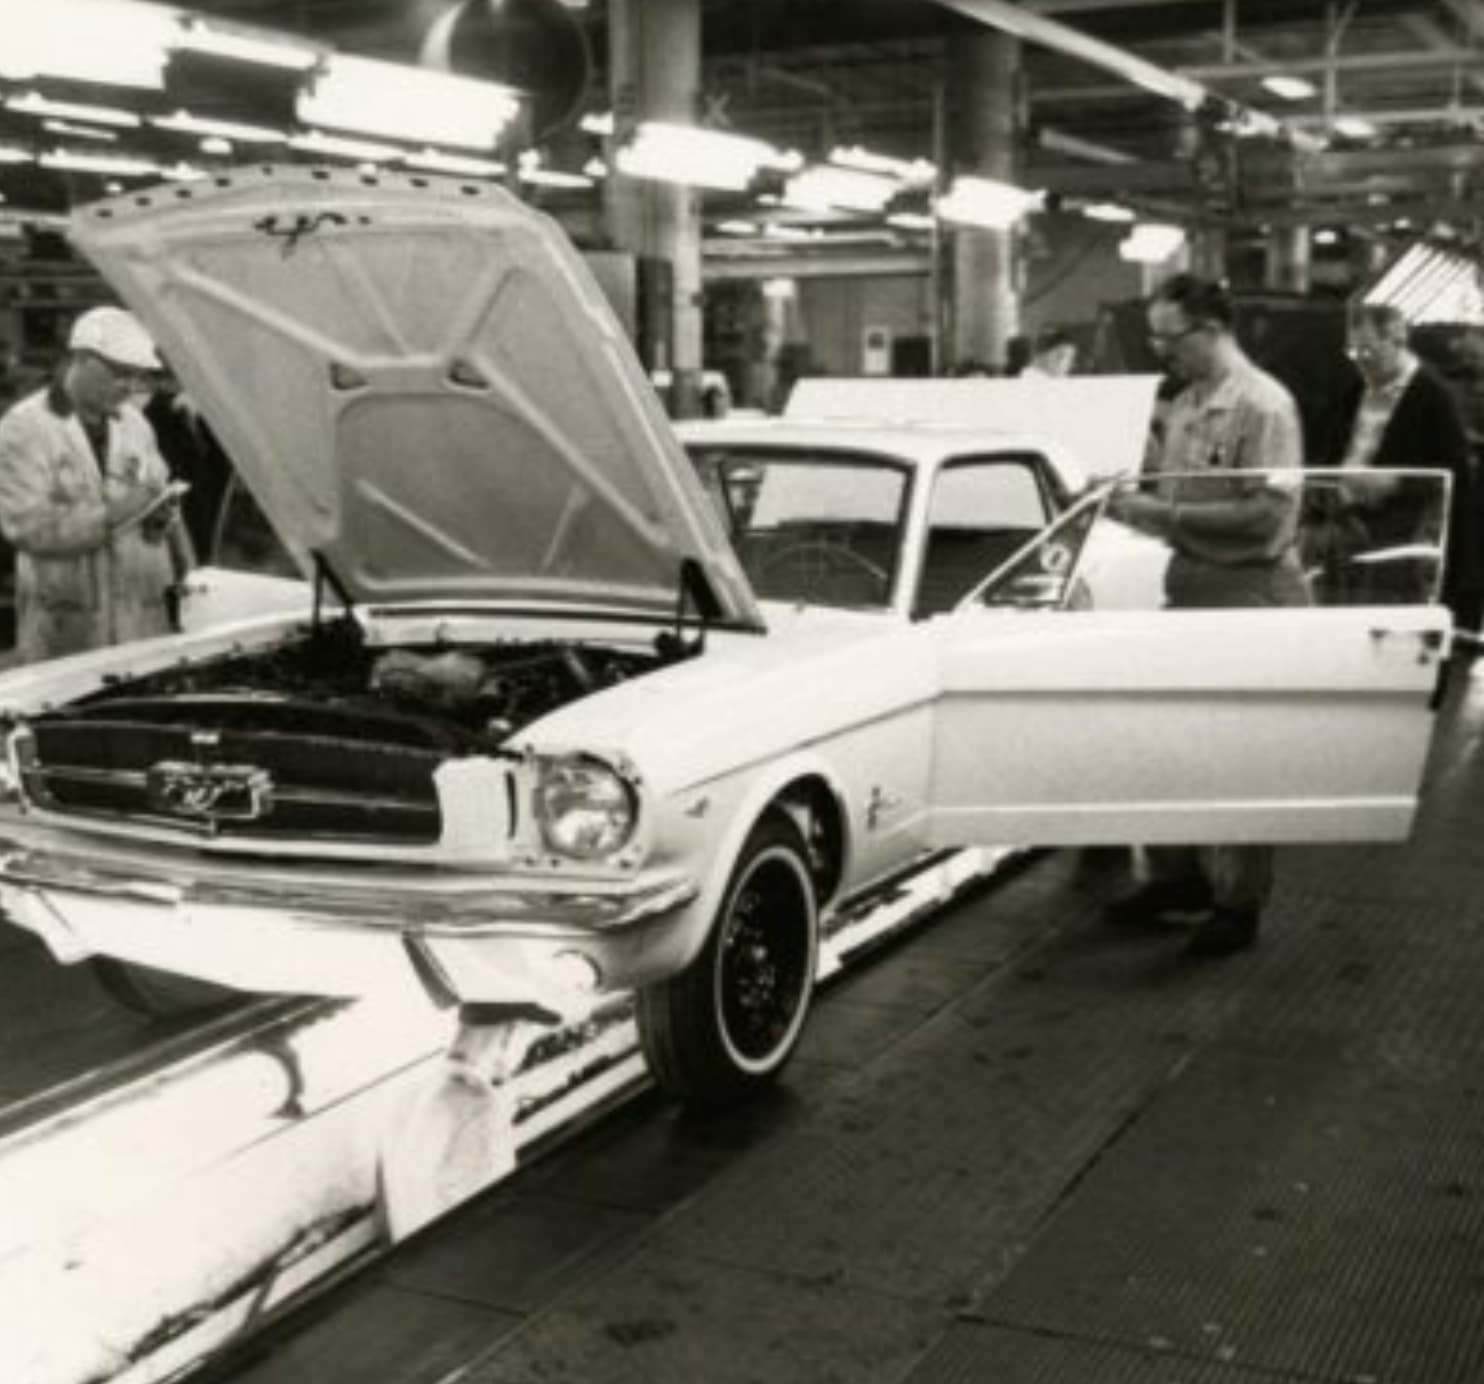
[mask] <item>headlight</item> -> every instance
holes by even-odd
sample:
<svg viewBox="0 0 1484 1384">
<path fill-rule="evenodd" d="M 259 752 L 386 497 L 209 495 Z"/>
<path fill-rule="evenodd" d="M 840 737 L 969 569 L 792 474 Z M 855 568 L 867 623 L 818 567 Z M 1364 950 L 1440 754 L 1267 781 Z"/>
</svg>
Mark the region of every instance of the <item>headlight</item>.
<svg viewBox="0 0 1484 1384">
<path fill-rule="evenodd" d="M 597 860 L 618 852 L 632 837 L 638 816 L 634 788 L 617 772 L 603 761 L 587 756 L 572 756 L 543 762 L 536 790 L 536 811 L 545 843 L 554 851 L 578 860 Z"/>
</svg>

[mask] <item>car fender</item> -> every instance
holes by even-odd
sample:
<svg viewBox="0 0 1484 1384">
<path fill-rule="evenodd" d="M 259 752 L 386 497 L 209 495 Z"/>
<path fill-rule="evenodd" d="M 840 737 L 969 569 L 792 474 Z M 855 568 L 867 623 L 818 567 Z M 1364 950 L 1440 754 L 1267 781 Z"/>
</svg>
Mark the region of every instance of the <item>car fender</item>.
<svg viewBox="0 0 1484 1384">
<path fill-rule="evenodd" d="M 730 798 L 725 810 L 726 814 L 709 834 L 711 867 L 702 880 L 699 894 L 686 910 L 697 923 L 681 930 L 684 936 L 683 954 L 671 958 L 681 970 L 690 965 L 699 953 L 709 933 L 739 855 L 756 824 L 790 784 L 812 777 L 823 782 L 837 804 L 842 825 L 842 877 L 852 848 L 854 825 L 839 778 L 825 758 L 814 752 L 802 751 L 773 762 L 751 775 L 737 796 Z"/>
</svg>

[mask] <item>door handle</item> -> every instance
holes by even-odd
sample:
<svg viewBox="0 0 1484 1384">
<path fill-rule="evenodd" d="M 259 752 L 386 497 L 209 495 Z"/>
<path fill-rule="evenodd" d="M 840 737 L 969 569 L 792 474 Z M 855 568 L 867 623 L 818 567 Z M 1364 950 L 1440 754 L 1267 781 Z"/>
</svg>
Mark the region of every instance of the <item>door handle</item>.
<svg viewBox="0 0 1484 1384">
<path fill-rule="evenodd" d="M 1419 647 L 1418 662 L 1425 663 L 1431 661 L 1431 657 L 1440 653 L 1445 646 L 1445 632 L 1437 629 L 1422 630 L 1396 629 L 1381 627 L 1372 627 L 1368 632 L 1373 642 L 1378 643 L 1389 640 L 1414 640 Z"/>
</svg>

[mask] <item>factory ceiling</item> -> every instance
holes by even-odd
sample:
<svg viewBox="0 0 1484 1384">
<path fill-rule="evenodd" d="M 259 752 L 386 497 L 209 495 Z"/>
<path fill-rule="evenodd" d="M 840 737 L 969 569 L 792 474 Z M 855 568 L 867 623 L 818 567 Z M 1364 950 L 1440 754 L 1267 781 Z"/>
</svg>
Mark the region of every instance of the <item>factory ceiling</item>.
<svg viewBox="0 0 1484 1384">
<path fill-rule="evenodd" d="M 1484 0 L 1023 0 L 702 0 L 702 120 L 820 160 L 842 145 L 942 163 L 962 98 L 953 67 L 967 39 L 1019 12 L 1033 27 L 1024 41 L 1017 181 L 1069 206 L 1118 198 L 1139 214 L 1252 231 L 1278 224 L 1345 225 L 1379 235 L 1432 233 L 1474 244 L 1484 228 L 1484 58 Z M 577 129 L 579 116 L 607 108 L 607 5 L 554 0 L 198 0 L 188 7 L 222 21 L 280 31 L 351 53 L 413 64 L 426 54 L 431 28 L 457 19 L 463 39 L 451 49 L 456 70 L 535 90 L 540 129 L 532 133 L 550 166 L 581 163 L 600 147 Z M 198 82 L 197 98 L 223 116 L 264 121 L 292 120 L 287 91 L 260 84 L 208 91 Z M 79 174 L 60 193 L 35 170 L 0 169 L 0 187 L 10 199 L 74 200 L 103 191 Z M 1138 77 L 1151 70 L 1168 76 L 1174 93 L 1155 94 Z M 707 196 L 707 217 L 734 215 L 736 199 Z M 15 139 L 18 115 L 6 112 L 0 134 Z M 1297 83 L 1287 97 L 1271 90 L 1278 77 Z"/>
</svg>

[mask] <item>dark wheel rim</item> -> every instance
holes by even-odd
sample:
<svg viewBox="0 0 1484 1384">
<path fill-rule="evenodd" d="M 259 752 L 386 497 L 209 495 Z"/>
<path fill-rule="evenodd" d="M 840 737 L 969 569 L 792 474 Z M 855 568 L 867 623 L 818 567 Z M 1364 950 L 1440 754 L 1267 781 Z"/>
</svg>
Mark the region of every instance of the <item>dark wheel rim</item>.
<svg viewBox="0 0 1484 1384">
<path fill-rule="evenodd" d="M 717 978 L 719 1007 L 724 1040 L 737 1061 L 749 1070 L 765 1070 L 787 1051 L 798 1028 L 801 1012 L 812 982 L 813 952 L 813 909 L 803 865 L 792 852 L 778 850 L 758 857 L 736 890 L 721 934 Z"/>
</svg>

